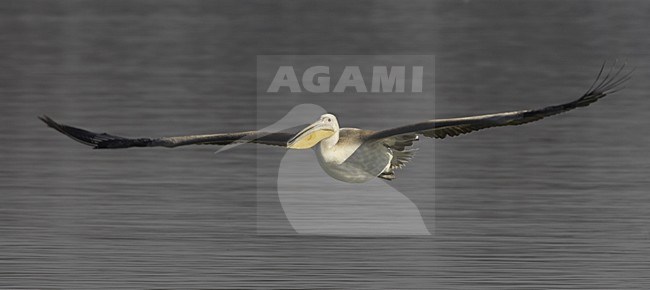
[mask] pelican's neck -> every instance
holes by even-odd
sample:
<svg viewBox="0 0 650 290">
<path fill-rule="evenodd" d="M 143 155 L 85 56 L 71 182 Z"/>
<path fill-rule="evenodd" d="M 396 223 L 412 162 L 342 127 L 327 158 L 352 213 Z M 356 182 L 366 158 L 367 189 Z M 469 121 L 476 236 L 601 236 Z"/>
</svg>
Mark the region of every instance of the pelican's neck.
<svg viewBox="0 0 650 290">
<path fill-rule="evenodd" d="M 325 148 L 326 149 L 331 149 L 338 143 L 339 139 L 339 130 L 335 130 L 335 133 L 331 136 L 322 140 L 321 141 L 321 147 Z"/>
</svg>

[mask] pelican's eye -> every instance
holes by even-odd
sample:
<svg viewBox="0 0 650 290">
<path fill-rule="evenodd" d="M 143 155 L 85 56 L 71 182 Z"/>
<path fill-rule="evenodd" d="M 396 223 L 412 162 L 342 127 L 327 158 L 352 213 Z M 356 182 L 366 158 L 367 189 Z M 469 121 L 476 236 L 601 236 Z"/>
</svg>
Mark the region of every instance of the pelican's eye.
<svg viewBox="0 0 650 290">
<path fill-rule="evenodd" d="M 327 117 L 329 118 L 326 118 L 327 123 L 328 122 L 331 122 L 331 118 Z"/>
</svg>

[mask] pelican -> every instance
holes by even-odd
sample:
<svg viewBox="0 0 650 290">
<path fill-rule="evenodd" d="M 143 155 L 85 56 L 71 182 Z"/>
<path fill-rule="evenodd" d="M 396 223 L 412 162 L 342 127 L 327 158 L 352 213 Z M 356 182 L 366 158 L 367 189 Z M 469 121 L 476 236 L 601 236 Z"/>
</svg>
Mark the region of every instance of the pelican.
<svg viewBox="0 0 650 290">
<path fill-rule="evenodd" d="M 514 111 L 466 117 L 428 120 L 385 130 L 376 131 L 353 128 L 340 128 L 337 118 L 332 114 L 323 114 L 315 122 L 296 133 L 250 131 L 244 132 L 154 138 L 127 138 L 104 133 L 96 133 L 74 127 L 61 124 L 46 116 L 38 117 L 47 125 L 74 140 L 97 149 L 113 149 L 135 147 L 166 147 L 170 148 L 194 144 L 213 145 L 226 145 L 236 143 L 253 143 L 280 146 L 290 149 L 313 149 L 322 168 L 327 174 L 338 180 L 350 183 L 361 183 L 377 177 L 386 180 L 394 180 L 395 170 L 403 167 L 413 156 L 413 149 L 409 149 L 420 136 L 442 139 L 493 127 L 520 125 L 589 105 L 608 95 L 620 90 L 620 86 L 630 79 L 632 71 L 623 74 L 624 64 L 616 69 L 612 66 L 603 78 L 604 63 L 595 80 L 587 91 L 580 97 L 570 102 L 538 109 Z"/>
</svg>

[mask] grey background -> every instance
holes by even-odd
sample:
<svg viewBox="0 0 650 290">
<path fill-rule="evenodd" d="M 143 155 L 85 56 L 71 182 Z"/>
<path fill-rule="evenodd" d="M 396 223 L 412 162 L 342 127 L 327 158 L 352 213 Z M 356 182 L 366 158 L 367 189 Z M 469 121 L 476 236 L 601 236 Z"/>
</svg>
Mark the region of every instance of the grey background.
<svg viewBox="0 0 650 290">
<path fill-rule="evenodd" d="M 0 288 L 213 288 L 217 287 L 515 289 L 528 288 L 648 289 L 650 266 L 650 214 L 648 138 L 648 100 L 650 3 L 633 1 L 67 1 L 4 1 L 0 3 L 0 228 Z M 435 235 L 429 238 L 346 238 L 256 234 L 256 147 L 243 146 L 216 156 L 210 147 L 114 151 L 92 151 L 43 126 L 35 116 L 46 113 L 66 123 L 131 136 L 173 135 L 250 129 L 256 127 L 256 56 L 271 54 L 431 54 L 436 56 L 436 117 L 448 117 L 534 107 L 570 100 L 587 89 L 603 60 L 622 57 L 638 69 L 625 90 L 591 107 L 526 126 L 493 129 L 435 143 Z M 414 177 L 409 184 L 421 195 L 434 194 Z M 350 126 L 355 126 L 356 111 L 336 112 Z M 408 180 L 421 164 L 417 159 L 399 175 Z M 434 147 L 430 139 L 418 145 Z"/>
</svg>

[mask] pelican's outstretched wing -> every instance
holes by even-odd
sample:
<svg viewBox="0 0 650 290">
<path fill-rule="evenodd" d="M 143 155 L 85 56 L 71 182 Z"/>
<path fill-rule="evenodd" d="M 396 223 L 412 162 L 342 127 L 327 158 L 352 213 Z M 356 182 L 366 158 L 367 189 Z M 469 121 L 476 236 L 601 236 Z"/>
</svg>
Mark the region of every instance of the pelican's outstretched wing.
<svg viewBox="0 0 650 290">
<path fill-rule="evenodd" d="M 57 123 L 47 116 L 38 117 L 50 127 L 66 135 L 72 139 L 86 145 L 92 146 L 96 149 L 112 149 L 134 147 L 154 147 L 158 146 L 167 147 L 174 147 L 197 144 L 210 145 L 225 145 L 233 143 L 254 143 L 287 147 L 287 142 L 294 134 L 281 132 L 273 133 L 254 131 L 218 134 L 196 135 L 172 137 L 150 138 L 128 138 L 112 135 L 105 133 L 95 133 L 78 128 Z"/>
<path fill-rule="evenodd" d="M 620 86 L 630 79 L 632 71 L 622 74 L 625 64 L 621 65 L 618 69 L 611 68 L 607 74 L 601 78 L 605 64 L 604 63 L 596 79 L 592 85 L 583 96 L 578 99 L 568 103 L 547 107 L 540 109 L 516 111 L 484 115 L 459 118 L 439 119 L 430 120 L 418 123 L 376 132 L 368 136 L 368 140 L 379 140 L 407 134 L 420 134 L 429 137 L 433 137 L 442 139 L 448 136 L 455 136 L 491 127 L 518 125 L 536 121 L 546 117 L 569 111 L 579 107 L 587 106 L 608 95 L 620 90 Z"/>
</svg>

